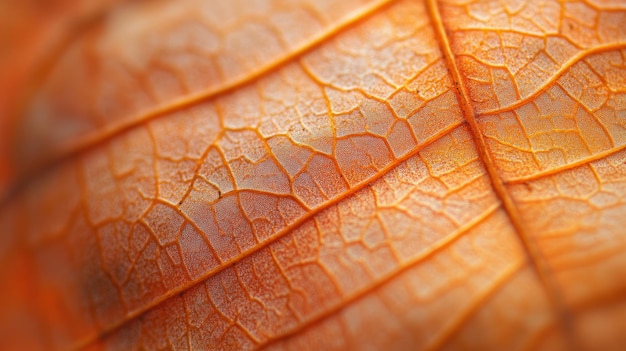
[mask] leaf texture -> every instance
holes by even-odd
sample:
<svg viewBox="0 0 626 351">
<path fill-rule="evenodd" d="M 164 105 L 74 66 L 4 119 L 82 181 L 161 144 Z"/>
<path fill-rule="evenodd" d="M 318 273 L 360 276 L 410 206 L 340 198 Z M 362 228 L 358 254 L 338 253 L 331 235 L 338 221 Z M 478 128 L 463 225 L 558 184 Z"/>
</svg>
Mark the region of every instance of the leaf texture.
<svg viewBox="0 0 626 351">
<path fill-rule="evenodd" d="M 626 4 L 621 1 L 364 1 L 164 1 L 120 3 L 89 24 L 57 56 L 29 94 L 14 132 L 18 137 L 14 167 L 30 177 L 27 183 L 6 200 L 0 211 L 0 350 L 101 349 L 108 350 L 310 349 L 483 350 L 617 350 L 625 343 L 626 317 L 626 236 Z"/>
</svg>

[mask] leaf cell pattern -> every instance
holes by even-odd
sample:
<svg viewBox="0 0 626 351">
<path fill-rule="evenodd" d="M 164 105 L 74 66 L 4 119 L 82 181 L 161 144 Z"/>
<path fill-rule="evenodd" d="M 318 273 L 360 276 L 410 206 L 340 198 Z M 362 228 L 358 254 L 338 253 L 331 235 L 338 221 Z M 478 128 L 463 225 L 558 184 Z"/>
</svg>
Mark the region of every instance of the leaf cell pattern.
<svg viewBox="0 0 626 351">
<path fill-rule="evenodd" d="M 228 2 L 121 2 L 79 36 L 56 61 L 33 95 L 22 119 L 19 169 L 39 173 L 0 210 L 0 281 L 0 332 L 2 349 L 103 349 L 108 350 L 291 349 L 505 349 L 510 350 L 609 349 L 619 347 L 624 326 L 626 284 L 617 277 L 626 273 L 623 228 L 626 209 L 626 106 L 625 102 L 626 6 L 620 1 L 405 1 L 392 2 Z"/>
</svg>

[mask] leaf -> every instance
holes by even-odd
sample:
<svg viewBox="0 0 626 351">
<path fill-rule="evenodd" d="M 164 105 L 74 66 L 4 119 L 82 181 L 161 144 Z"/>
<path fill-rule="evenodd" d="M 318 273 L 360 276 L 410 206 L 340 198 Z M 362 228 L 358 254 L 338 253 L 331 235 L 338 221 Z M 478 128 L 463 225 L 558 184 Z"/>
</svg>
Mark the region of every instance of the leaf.
<svg viewBox="0 0 626 351">
<path fill-rule="evenodd" d="M 620 1 L 557 2 L 444 1 L 242 2 L 131 2 L 115 5 L 74 38 L 32 91 L 19 121 L 16 168 L 31 180 L 7 199 L 0 212 L 0 336 L 0 349 L 110 349 L 461 349 L 500 350 L 620 349 L 626 318 L 626 264 L 624 229 L 626 218 L 626 5 Z"/>
<path fill-rule="evenodd" d="M 55 52 L 60 50 L 55 46 L 62 46 L 65 32 L 69 30 L 80 30 L 82 24 L 102 12 L 102 9 L 119 0 L 103 0 L 96 2 L 84 1 L 77 5 L 75 0 L 45 0 L 45 2 L 35 0 L 16 3 L 11 1 L 0 1 L 0 45 L 3 50 L 0 55 L 0 115 L 0 165 L 0 196 L 4 197 L 6 188 L 14 172 L 10 159 L 9 150 L 14 139 L 12 133 L 15 128 L 16 105 L 22 104 L 20 93 L 30 88 L 31 82 L 24 77 L 38 76 L 41 69 L 46 66 L 46 52 Z"/>
</svg>

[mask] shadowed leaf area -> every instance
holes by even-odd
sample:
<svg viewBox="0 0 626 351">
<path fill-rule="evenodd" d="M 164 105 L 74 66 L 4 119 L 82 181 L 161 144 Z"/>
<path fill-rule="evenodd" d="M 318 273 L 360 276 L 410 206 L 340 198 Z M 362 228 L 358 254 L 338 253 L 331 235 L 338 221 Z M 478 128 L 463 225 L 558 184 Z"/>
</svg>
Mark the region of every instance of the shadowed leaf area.
<svg viewBox="0 0 626 351">
<path fill-rule="evenodd" d="M 617 0 L 528 1 L 472 0 L 113 1 L 78 6 L 71 0 L 49 0 L 46 7 L 23 5 L 11 22 L 7 4 L 1 38 L 13 50 L 1 57 L 2 97 L 0 182 L 8 183 L 0 210 L 0 350 L 621 350 L 626 344 L 626 121 L 626 2 Z M 58 20 L 40 21 L 46 12 Z"/>
</svg>

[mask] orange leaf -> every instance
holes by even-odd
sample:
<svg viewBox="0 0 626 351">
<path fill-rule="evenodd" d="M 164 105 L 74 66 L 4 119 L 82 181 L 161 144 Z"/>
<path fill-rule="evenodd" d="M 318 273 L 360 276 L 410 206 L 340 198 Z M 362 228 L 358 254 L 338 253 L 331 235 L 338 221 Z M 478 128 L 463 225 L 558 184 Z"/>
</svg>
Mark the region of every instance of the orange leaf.
<svg viewBox="0 0 626 351">
<path fill-rule="evenodd" d="M 66 18 L 83 18 L 80 31 L 63 29 L 47 50 L 33 43 L 33 57 L 12 75 L 24 99 L 0 101 L 0 110 L 21 110 L 7 124 L 17 162 L 7 165 L 23 178 L 0 208 L 0 350 L 135 349 L 346 349 L 609 350 L 626 345 L 626 240 L 626 4 L 621 1 L 404 0 L 292 1 L 187 1 L 119 2 L 98 11 L 75 12 Z M 11 72 L 13 58 L 0 73 Z"/>
</svg>

